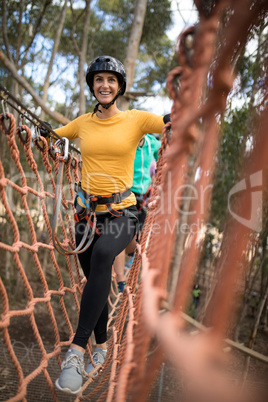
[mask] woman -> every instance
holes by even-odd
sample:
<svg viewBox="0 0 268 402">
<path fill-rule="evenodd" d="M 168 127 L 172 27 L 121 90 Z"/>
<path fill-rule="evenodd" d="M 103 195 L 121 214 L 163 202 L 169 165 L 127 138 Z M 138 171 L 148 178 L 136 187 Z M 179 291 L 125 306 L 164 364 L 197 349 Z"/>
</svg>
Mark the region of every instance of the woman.
<svg viewBox="0 0 268 402">
<path fill-rule="evenodd" d="M 130 110 L 121 112 L 116 105 L 116 99 L 126 91 L 126 75 L 124 67 L 121 62 L 111 56 L 102 56 L 93 60 L 87 69 L 86 80 L 91 92 L 96 98 L 98 102 L 93 113 L 89 113 L 77 118 L 65 126 L 55 130 L 58 135 L 72 140 L 80 138 L 83 165 L 81 186 L 84 197 L 77 196 L 77 206 L 80 210 L 79 215 L 81 217 L 88 195 L 102 196 L 102 200 L 107 198 L 107 204 L 103 203 L 96 206 L 98 232 L 95 233 L 93 241 L 88 249 L 79 256 L 79 260 L 87 280 L 82 296 L 78 327 L 72 343 L 63 361 L 61 375 L 56 381 L 56 385 L 60 390 L 74 394 L 79 392 L 82 386 L 85 348 L 93 330 L 96 341 L 96 347 L 93 358 L 95 364 L 100 364 L 104 362 L 107 350 L 107 334 L 108 306 L 107 302 L 111 285 L 111 272 L 114 259 L 135 238 L 136 226 L 136 202 L 135 195 L 129 190 L 132 185 L 134 157 L 137 146 L 141 138 L 148 132 L 161 133 L 164 124 L 163 117 L 147 112 L 135 110 Z M 76 224 L 76 243 L 80 244 L 86 225 L 86 218 L 81 219 Z M 91 362 L 86 369 L 87 373 L 94 369 Z"/>
</svg>

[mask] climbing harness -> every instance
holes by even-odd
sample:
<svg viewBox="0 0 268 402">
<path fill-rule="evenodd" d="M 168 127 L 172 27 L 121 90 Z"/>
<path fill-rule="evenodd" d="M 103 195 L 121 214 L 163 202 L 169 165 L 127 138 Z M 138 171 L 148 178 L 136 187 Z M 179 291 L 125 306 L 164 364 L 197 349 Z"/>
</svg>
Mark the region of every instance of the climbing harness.
<svg viewBox="0 0 268 402">
<path fill-rule="evenodd" d="M 73 250 L 69 250 L 62 245 L 58 239 L 56 233 L 58 214 L 59 216 L 61 202 L 62 198 L 62 182 L 63 178 L 64 164 L 68 159 L 69 140 L 64 137 L 55 143 L 55 155 L 59 162 L 59 168 L 57 180 L 53 207 L 52 230 L 52 237 L 54 246 L 57 250 L 59 252 L 64 255 L 68 255 L 79 254 L 85 251 L 90 245 L 93 239 L 96 227 L 96 216 L 95 211 L 92 210 L 90 215 L 87 221 L 87 223 L 83 237 L 79 245 Z M 64 143 L 64 153 L 62 154 L 60 147 L 60 143 Z M 92 229 L 91 234 L 87 242 L 85 242 L 90 232 L 91 227 Z"/>
<path fill-rule="evenodd" d="M 97 205 L 106 205 L 107 210 L 111 215 L 116 217 L 127 216 L 131 217 L 138 221 L 138 218 L 132 213 L 126 209 L 117 211 L 112 208 L 112 204 L 119 204 L 132 193 L 130 189 L 124 191 L 115 193 L 110 196 L 95 195 L 89 194 L 81 188 L 81 182 L 75 184 L 75 190 L 77 194 L 74 203 L 76 210 L 74 217 L 75 222 L 77 223 L 84 219 L 87 221 L 84 233 L 81 241 L 77 247 L 73 250 L 70 250 L 63 246 L 58 239 L 56 233 L 57 223 L 62 197 L 62 189 L 61 191 L 63 176 L 64 164 L 68 159 L 68 154 L 69 142 L 67 138 L 63 137 L 55 143 L 55 155 L 59 161 L 59 169 L 54 200 L 52 224 L 52 237 L 54 246 L 62 255 L 69 255 L 80 254 L 86 251 L 92 243 L 95 233 L 99 235 L 101 234 L 96 226 L 97 222 L 96 209 Z M 77 201 L 78 197 L 80 198 L 85 207 L 80 206 Z M 60 148 L 60 144 L 64 144 L 64 152 L 62 153 Z"/>
<path fill-rule="evenodd" d="M 76 254 L 80 251 L 81 252 L 85 250 L 81 249 L 84 243 L 89 232 L 90 227 L 90 223 L 87 225 L 83 239 L 83 244 L 80 244 L 75 250 L 71 251 L 66 248 L 61 244 L 56 235 L 57 220 L 59 215 L 61 202 L 62 198 L 62 184 L 64 167 L 64 163 L 67 162 L 69 156 L 68 152 L 69 148 L 69 140 L 64 137 L 60 140 L 56 141 L 55 146 L 55 156 L 59 161 L 59 167 L 57 180 L 54 201 L 53 207 L 52 230 L 52 236 L 54 247 L 62 254 L 67 255 L 72 254 Z M 60 147 L 61 142 L 64 144 L 64 153 L 62 154 Z"/>
<path fill-rule="evenodd" d="M 153 187 L 150 185 L 146 192 L 144 194 L 140 194 L 134 193 L 137 201 L 137 207 L 138 211 L 142 210 L 143 209 L 146 211 L 148 203 L 153 192 Z"/>
<path fill-rule="evenodd" d="M 131 194 L 131 190 L 129 189 L 123 192 L 119 192 L 115 193 L 110 196 L 105 196 L 88 194 L 85 190 L 83 190 L 81 186 L 81 182 L 75 184 L 75 190 L 77 193 L 77 197 L 79 197 L 84 205 L 86 205 L 86 209 L 91 208 L 95 211 L 97 204 L 105 205 L 109 213 L 114 216 L 118 217 L 123 216 L 123 212 L 116 211 L 112 208 L 112 204 L 121 204 L 122 200 L 126 198 Z M 77 222 L 79 221 L 78 216 L 75 216 L 75 221 Z"/>
</svg>

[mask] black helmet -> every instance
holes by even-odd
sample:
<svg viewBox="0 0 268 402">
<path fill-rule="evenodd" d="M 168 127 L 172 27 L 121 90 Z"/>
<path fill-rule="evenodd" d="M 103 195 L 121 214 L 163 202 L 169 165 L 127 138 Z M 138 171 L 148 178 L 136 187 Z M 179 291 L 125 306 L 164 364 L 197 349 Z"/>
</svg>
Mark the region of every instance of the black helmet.
<svg viewBox="0 0 268 402">
<path fill-rule="evenodd" d="M 87 69 L 86 76 L 86 81 L 93 95 L 94 95 L 93 86 L 93 77 L 96 72 L 105 72 L 109 71 L 116 74 L 118 77 L 121 87 L 119 91 L 118 96 L 123 95 L 126 89 L 126 74 L 125 69 L 122 63 L 117 59 L 110 56 L 101 56 L 94 59 L 89 65 Z"/>
</svg>

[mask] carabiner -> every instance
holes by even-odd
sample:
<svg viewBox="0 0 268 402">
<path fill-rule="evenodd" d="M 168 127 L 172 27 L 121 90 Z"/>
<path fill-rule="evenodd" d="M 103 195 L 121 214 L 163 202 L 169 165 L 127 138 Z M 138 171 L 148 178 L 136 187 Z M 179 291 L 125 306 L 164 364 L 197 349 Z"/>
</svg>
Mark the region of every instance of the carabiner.
<svg viewBox="0 0 268 402">
<path fill-rule="evenodd" d="M 8 114 L 8 109 L 6 105 L 6 101 L 7 100 L 3 99 L 1 101 L 3 113 L 4 119 L 8 119 L 7 112 Z"/>
<path fill-rule="evenodd" d="M 18 119 L 18 123 L 20 131 L 22 131 L 22 125 L 24 125 L 24 123 L 25 113 L 21 111 L 20 111 Z"/>
<path fill-rule="evenodd" d="M 37 140 L 38 141 L 39 141 L 40 135 L 40 129 L 37 122 L 33 122 L 35 123 L 35 136 Z"/>
<path fill-rule="evenodd" d="M 62 138 L 56 141 L 55 144 L 55 154 L 58 159 L 65 162 L 68 160 L 69 152 L 69 141 L 66 137 L 62 137 Z M 64 142 L 64 153 L 62 156 L 61 151 L 59 145 L 63 142 Z"/>
</svg>

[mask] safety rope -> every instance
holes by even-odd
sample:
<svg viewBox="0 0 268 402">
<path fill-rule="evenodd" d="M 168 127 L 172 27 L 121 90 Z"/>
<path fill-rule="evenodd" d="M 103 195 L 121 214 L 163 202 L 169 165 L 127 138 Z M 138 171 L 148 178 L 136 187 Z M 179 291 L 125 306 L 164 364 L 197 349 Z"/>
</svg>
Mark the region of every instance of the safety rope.
<svg viewBox="0 0 268 402">
<path fill-rule="evenodd" d="M 51 128 L 34 113 L 11 94 L 5 87 L 0 84 L 0 97 L 2 109 L 4 117 L 3 125 L 7 124 L 6 123 L 6 113 L 8 112 L 7 105 L 8 105 L 19 114 L 19 126 L 21 127 L 22 121 L 23 123 L 25 119 L 32 123 L 37 130 L 37 136 L 39 137 L 40 133 L 38 131 L 42 125 L 49 133 L 48 135 L 53 139 L 62 141 L 62 138 L 55 133 Z M 69 146 L 71 150 L 75 152 L 79 155 L 81 151 L 74 146 L 70 144 Z"/>
<path fill-rule="evenodd" d="M 68 159 L 68 142 L 67 138 L 61 138 L 65 143 L 64 155 L 62 157 L 61 154 L 60 149 L 57 149 L 56 154 L 58 156 L 59 164 L 59 169 L 56 186 L 54 201 L 53 206 L 52 231 L 53 244 L 57 251 L 64 255 L 73 255 L 80 254 L 86 251 L 89 247 L 93 240 L 96 228 L 96 224 L 97 220 L 95 210 L 90 212 L 82 239 L 78 246 L 73 250 L 68 249 L 62 245 L 58 238 L 56 234 L 58 217 L 60 212 L 60 208 L 62 200 L 62 185 L 64 169 L 64 164 Z"/>
</svg>

